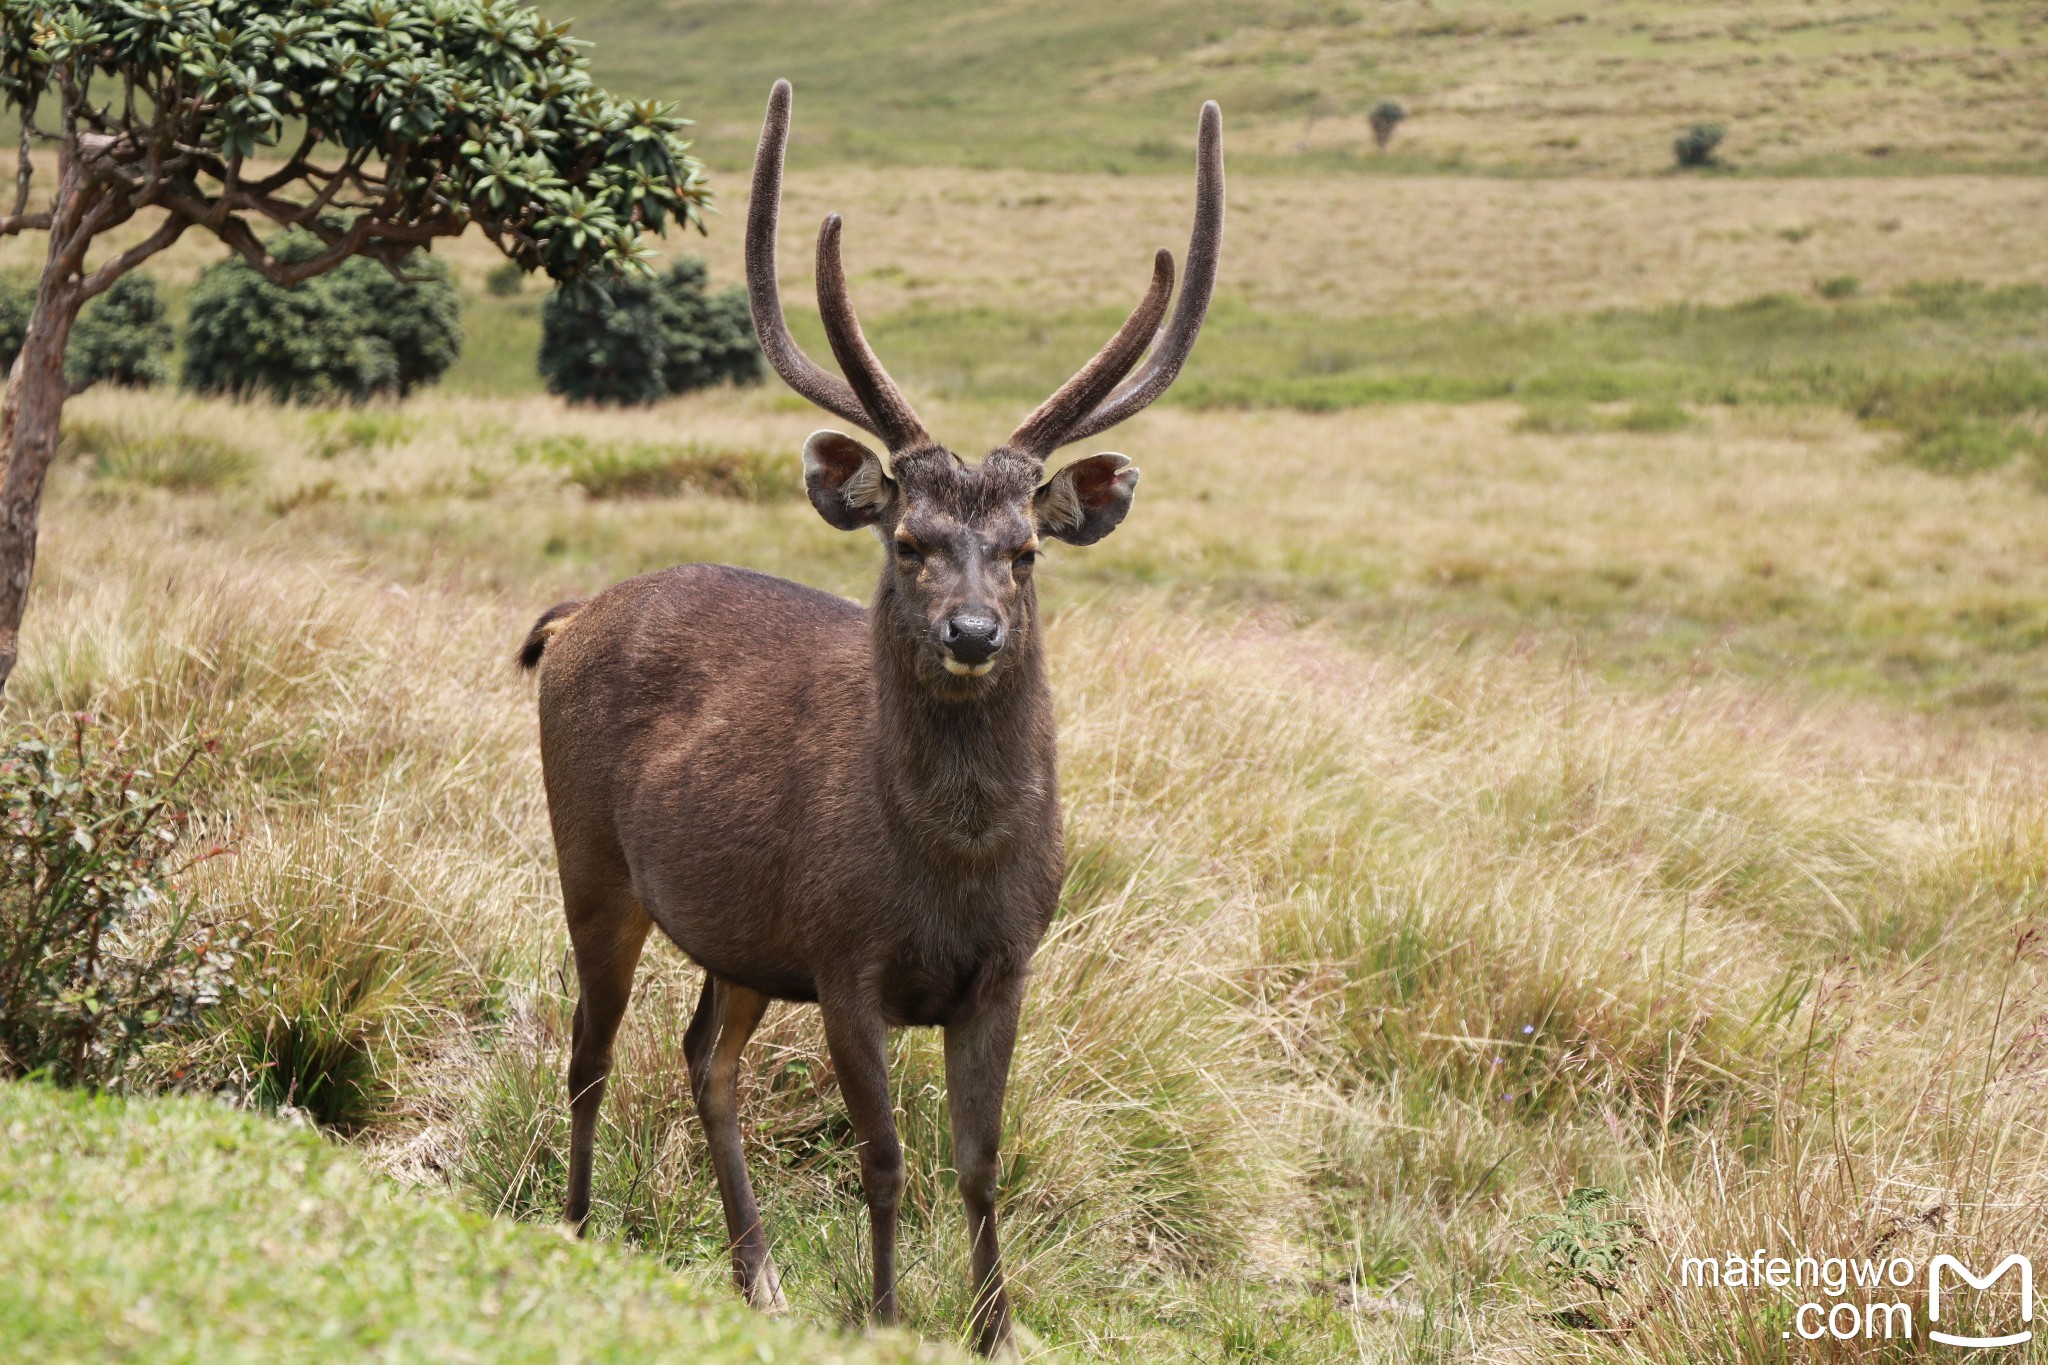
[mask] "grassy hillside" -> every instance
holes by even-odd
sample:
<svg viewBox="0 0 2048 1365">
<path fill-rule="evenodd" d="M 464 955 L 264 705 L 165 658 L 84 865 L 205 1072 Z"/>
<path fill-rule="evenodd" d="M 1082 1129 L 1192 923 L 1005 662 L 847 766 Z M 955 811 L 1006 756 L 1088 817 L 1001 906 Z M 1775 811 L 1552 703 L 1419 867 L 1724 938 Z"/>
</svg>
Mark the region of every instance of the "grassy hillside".
<svg viewBox="0 0 2048 1365">
<path fill-rule="evenodd" d="M 2037 1252 L 2048 1155 L 2032 1117 L 2047 1062 L 2030 1033 L 2048 1005 L 2048 965 L 2034 945 L 2048 873 L 2041 738 L 2018 721 L 2040 710 L 2043 500 L 2017 466 L 1965 481 L 1900 462 L 1843 415 L 1691 408 L 1678 428 L 1595 406 L 1585 427 L 1498 403 L 1310 413 L 1155 411 L 1118 434 L 1147 471 L 1137 510 L 1107 543 L 1045 564 L 1072 864 L 1057 928 L 1039 958 L 1008 1121 L 1004 1200 L 1021 1319 L 1050 1348 L 1086 1359 L 1806 1359 L 1780 1339 L 1787 1298 L 1677 1292 L 1669 1257 L 1754 1247 Z M 445 397 L 357 413 L 238 407 L 93 392 L 77 402 L 14 704 L 31 716 L 84 708 L 149 752 L 196 732 L 222 740 L 204 819 L 239 850 L 194 874 L 206 901 L 248 916 L 274 978 L 254 1024 L 220 1020 L 198 1063 L 234 1073 L 269 1028 L 327 1041 L 293 1066 L 347 1065 L 362 1085 L 350 1138 L 381 1164 L 497 1213 L 551 1223 L 561 1202 L 567 987 L 528 689 L 507 654 L 540 605 L 672 561 L 714 557 L 861 594 L 876 547 L 822 528 L 785 474 L 815 416 L 768 392 L 710 395 L 632 415 Z M 853 1154 L 812 1010 L 775 1010 L 746 1068 L 748 1146 L 788 1289 L 802 1316 L 829 1325 L 856 1311 L 865 1272 Z M 597 1227 L 705 1283 L 723 1271 L 722 1232 L 676 1051 L 697 974 L 659 946 L 645 967 L 602 1131 Z M 930 1036 L 897 1040 L 897 1096 L 913 1171 L 905 1205 L 906 1311 L 916 1331 L 951 1339 L 964 1316 L 965 1257 Z M 1657 1240 L 1614 1297 L 1545 1275 L 1534 1246 L 1576 1186 L 1609 1187 Z M 926 415 L 971 446 L 1015 419 L 1009 407 L 935 403 Z M 712 480 L 714 459 L 782 476 Z"/>
<path fill-rule="evenodd" d="M 706 1362 L 938 1360 L 944 1353 L 889 1339 L 870 1342 L 772 1323 L 741 1309 L 716 1287 L 671 1275 L 648 1259 L 477 1214 L 367 1172 L 353 1154 L 307 1130 L 198 1100 L 98 1101 L 29 1084 L 0 1085 L 0 1213 L 9 1231 L 0 1245 L 0 1352 L 10 1361 L 265 1362 L 300 1360 L 630 1362 L 662 1357 Z"/>
<path fill-rule="evenodd" d="M 787 75 L 798 87 L 796 164 L 937 165 L 1131 173 L 1178 170 L 1192 141 L 1194 109 L 1204 97 L 1221 99 L 1232 125 L 1234 165 L 1245 171 L 1466 171 L 1515 174 L 1646 173 L 1670 167 L 1672 136 L 1700 120 L 1725 124 L 1727 159 L 1749 170 L 1846 173 L 2048 167 L 2048 28 L 2037 6 L 2005 0 L 1865 6 L 1844 1 L 1597 5 L 1560 0 L 1363 4 L 1249 0 L 998 0 L 997 4 L 909 0 L 583 0 L 558 6 L 594 42 L 600 75 L 624 90 L 676 100 L 701 123 L 703 150 L 724 168 L 747 163 L 768 83 Z M 1412 114 L 1385 157 L 1374 152 L 1366 114 L 1382 98 L 1399 98 Z"/>
</svg>

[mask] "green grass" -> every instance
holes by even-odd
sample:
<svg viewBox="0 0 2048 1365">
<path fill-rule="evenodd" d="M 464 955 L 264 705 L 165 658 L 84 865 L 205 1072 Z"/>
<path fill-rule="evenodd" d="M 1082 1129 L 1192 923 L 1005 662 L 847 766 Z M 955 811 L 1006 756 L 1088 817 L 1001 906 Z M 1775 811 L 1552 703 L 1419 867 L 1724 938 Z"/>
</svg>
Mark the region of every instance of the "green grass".
<svg viewBox="0 0 2048 1365">
<path fill-rule="evenodd" d="M 1736 4 L 1591 6 L 1561 0 L 1434 7 L 1227 0 L 1041 0 L 980 3 L 879 0 L 851 10 L 831 0 L 789 0 L 775 5 L 588 0 L 551 10 L 576 19 L 601 79 L 623 92 L 678 101 L 702 126 L 702 149 L 718 167 L 746 164 L 769 82 L 787 75 L 798 88 L 797 163 L 845 162 L 1183 173 L 1196 104 L 1218 97 L 1241 136 L 1232 164 L 1239 170 L 1536 174 L 1668 169 L 1671 137 L 1694 122 L 1719 121 L 1730 130 L 1721 154 L 1737 171 L 1795 165 L 1832 174 L 2043 167 L 2037 126 L 2042 49 L 2021 42 L 2032 22 L 2018 7 L 1916 0 L 1874 13 L 1837 4 L 1764 14 Z M 1412 113 L 1385 155 L 1373 151 L 1365 114 L 1384 97 L 1399 97 Z"/>
<path fill-rule="evenodd" d="M 1348 319 L 1272 314 L 1220 302 L 1182 378 L 1164 402 L 1202 407 L 1284 407 L 1315 411 L 1405 403 L 1522 399 L 1554 415 L 1536 420 L 1560 432 L 1606 425 L 1647 432 L 1676 430 L 1686 424 L 1677 404 L 1785 403 L 1838 405 L 1885 429 L 1906 432 L 1906 451 L 1928 467 L 1977 470 L 2044 447 L 2030 416 L 2048 409 L 2048 357 L 2039 342 L 2048 325 L 2048 287 L 1945 281 L 1910 287 L 1884 297 L 1822 299 L 1775 293 L 1728 305 L 1680 305 L 1574 313 L 1468 313 L 1437 317 L 1390 315 Z M 912 308 L 881 316 L 866 329 L 895 375 L 918 392 L 949 398 L 1033 403 L 1058 386 L 1121 320 L 1109 311 L 1042 316 L 994 309 Z M 470 308 L 490 317 L 470 330 L 482 345 L 451 377 L 456 392 L 537 392 L 539 383 L 528 361 L 538 342 L 537 310 L 529 301 L 470 300 Z M 792 329 L 815 355 L 826 349 L 815 311 L 791 308 Z M 1557 417 L 1592 403 L 1633 403 L 1616 418 Z"/>
<path fill-rule="evenodd" d="M 678 1277 L 654 1262 L 607 1246 L 572 1242 L 556 1231 L 486 1217 L 368 1172 L 351 1152 L 312 1132 L 194 1098 L 121 1102 L 20 1083 L 0 1086 L 0 1211 L 9 1232 L 0 1242 L 0 1354 L 12 1361 L 264 1361 L 323 1359 L 548 1361 L 877 1361 L 937 1358 L 937 1352 L 886 1339 L 867 1342 L 771 1322 L 748 1312 L 707 1277 Z"/>
</svg>

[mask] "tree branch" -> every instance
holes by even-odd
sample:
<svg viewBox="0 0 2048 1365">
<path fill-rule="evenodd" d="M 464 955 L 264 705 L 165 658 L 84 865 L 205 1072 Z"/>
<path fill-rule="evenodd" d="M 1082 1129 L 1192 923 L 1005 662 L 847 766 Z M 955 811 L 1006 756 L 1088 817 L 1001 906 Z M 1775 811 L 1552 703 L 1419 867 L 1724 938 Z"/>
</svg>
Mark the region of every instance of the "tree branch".
<svg viewBox="0 0 2048 1365">
<path fill-rule="evenodd" d="M 188 227 L 188 220 L 175 213 L 168 215 L 158 229 L 147 238 L 106 261 L 83 280 L 79 287 L 81 299 L 88 300 L 103 292 L 122 276 L 148 258 L 172 245 Z"/>
<path fill-rule="evenodd" d="M 35 107 L 32 103 L 23 107 L 20 112 L 21 123 L 16 178 L 16 197 L 11 217 L 17 219 L 25 216 L 30 198 L 33 175 L 33 165 L 31 151 L 31 135 L 34 124 Z"/>
</svg>

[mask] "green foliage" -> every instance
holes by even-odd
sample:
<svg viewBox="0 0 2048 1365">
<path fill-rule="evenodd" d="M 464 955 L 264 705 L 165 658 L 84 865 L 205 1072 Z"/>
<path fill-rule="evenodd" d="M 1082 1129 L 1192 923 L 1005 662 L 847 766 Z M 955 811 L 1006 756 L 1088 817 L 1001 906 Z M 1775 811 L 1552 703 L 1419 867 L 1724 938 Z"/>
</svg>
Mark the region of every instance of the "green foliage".
<svg viewBox="0 0 2048 1365">
<path fill-rule="evenodd" d="M 235 989 L 240 944 L 235 930 L 205 918 L 175 881 L 199 857 L 185 848 L 190 823 L 189 780 L 202 749 L 195 747 L 167 773 L 128 762 L 118 746 L 101 740 L 79 716 L 66 737 L 22 734 L 0 754 L 0 853 L 8 872 L 0 888 L 0 1073 L 15 1077 L 38 1072 L 65 1083 L 108 1089 L 123 1085 L 143 1048 L 166 1039 Z"/>
<path fill-rule="evenodd" d="M 1861 293 L 1861 283 L 1859 277 L 1844 275 L 1815 280 L 1814 290 L 1820 297 L 1831 300 L 1839 300 L 1853 298 Z"/>
<path fill-rule="evenodd" d="M 462 342 L 459 294 L 441 263 L 416 255 L 404 263 L 412 282 L 399 282 L 376 263 L 359 257 L 289 289 L 273 283 L 238 257 L 209 268 L 191 292 L 182 382 L 189 389 L 244 397 L 261 393 L 279 401 L 364 400 L 384 393 L 403 396 L 436 380 L 458 358 Z M 272 240 L 271 253 L 286 264 L 306 260 L 321 249 L 313 235 L 296 230 Z"/>
<path fill-rule="evenodd" d="M 1866 424 L 1903 435 L 1897 454 L 1908 461 L 1939 472 L 1967 474 L 1998 467 L 2019 456 L 2037 462 L 2044 476 L 2048 476 L 2048 375 L 2029 367 L 2006 365 L 1928 375 L 1888 374 L 1862 384 L 1852 397 L 1852 409 Z"/>
<path fill-rule="evenodd" d="M 522 292 L 526 273 L 516 262 L 505 261 L 492 268 L 485 276 L 486 291 L 493 297 L 502 298 L 515 297 Z"/>
<path fill-rule="evenodd" d="M 1530 1250 L 1546 1280 L 1565 1289 L 1591 1289 L 1602 1298 L 1619 1291 L 1625 1278 L 1639 1262 L 1646 1240 L 1642 1222 L 1619 1207 L 1622 1201 L 1612 1191 L 1596 1186 L 1573 1190 L 1562 1211 L 1537 1219 L 1539 1233 Z"/>
<path fill-rule="evenodd" d="M 592 84 L 583 45 L 568 38 L 568 25 L 498 0 L 162 0 L 77 6 L 52 0 L 5 0 L 0 36 L 0 102 L 33 113 L 46 98 L 101 106 L 93 122 L 145 149 L 174 145 L 207 149 L 234 164 L 303 131 L 305 138 L 257 188 L 223 176 L 217 198 L 228 209 L 269 214 L 281 191 L 307 186 L 315 148 L 338 151 L 338 167 L 366 187 L 356 249 L 392 250 L 475 223 L 523 264 L 565 278 L 638 260 L 640 231 L 694 221 L 704 196 L 698 164 L 686 153 L 682 120 L 664 103 L 619 101 Z M 153 203 L 192 169 L 151 178 L 142 152 L 116 172 Z M 94 82 L 149 93 L 147 100 L 95 99 Z M 162 206 L 185 214 L 194 188 L 186 185 Z M 202 209 L 191 217 L 219 230 L 240 219 L 211 221 Z M 322 235 L 341 242 L 342 226 Z"/>
<path fill-rule="evenodd" d="M 1677 166 L 1687 169 L 1705 168 L 1717 164 L 1716 152 L 1725 135 L 1725 131 L 1719 124 L 1701 123 L 1695 125 L 1674 139 L 1673 150 Z"/>
<path fill-rule="evenodd" d="M 139 431 L 118 425 L 87 422 L 65 428 L 64 449 L 89 459 L 95 479 L 178 492 L 209 492 L 244 483 L 256 472 L 257 463 L 251 451 L 214 435 L 180 429 Z"/>
<path fill-rule="evenodd" d="M 173 332 L 152 276 L 137 271 L 118 278 L 106 292 L 87 305 L 76 323 L 67 345 L 65 373 L 74 390 L 99 381 L 130 388 L 148 387 L 169 379 Z"/>
<path fill-rule="evenodd" d="M 1370 111 L 1369 124 L 1377 147 L 1381 150 L 1386 148 L 1400 123 L 1409 116 L 1405 108 L 1398 100 L 1385 99 L 1378 102 Z"/>
<path fill-rule="evenodd" d="M 652 283 L 630 278 L 557 290 L 544 307 L 539 368 L 549 391 L 579 402 L 633 405 L 730 381 L 741 385 L 758 381 L 765 371 L 744 291 L 736 287 L 716 295 L 707 293 L 708 274 L 701 260 L 682 259 Z"/>
<path fill-rule="evenodd" d="M 728 449 L 700 443 L 602 442 L 578 435 L 552 436 L 516 447 L 520 460 L 537 460 L 562 470 L 567 481 L 597 499 L 672 496 L 689 491 L 755 502 L 800 498 L 804 493 L 799 463 L 788 454 L 754 449 Z"/>
<path fill-rule="evenodd" d="M 147 387 L 168 379 L 173 333 L 152 276 L 139 272 L 120 277 L 104 294 L 88 304 L 75 324 L 67 345 L 65 370 L 68 383 L 74 391 L 100 381 L 127 387 Z M 24 341 L 34 302 L 34 287 L 18 279 L 0 276 L 0 374 L 10 368 Z"/>
</svg>

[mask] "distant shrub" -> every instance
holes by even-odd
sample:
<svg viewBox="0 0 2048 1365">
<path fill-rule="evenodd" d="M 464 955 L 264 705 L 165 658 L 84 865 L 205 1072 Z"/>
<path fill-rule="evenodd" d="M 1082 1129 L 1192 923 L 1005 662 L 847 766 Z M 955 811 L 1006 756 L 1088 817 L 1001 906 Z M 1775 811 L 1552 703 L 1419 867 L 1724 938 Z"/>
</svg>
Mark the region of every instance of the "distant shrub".
<svg viewBox="0 0 2048 1365">
<path fill-rule="evenodd" d="M 1386 99 L 1376 104 L 1369 113 L 1369 124 L 1377 148 L 1382 152 L 1386 149 L 1398 127 L 1408 116 L 1404 106 L 1396 100 Z"/>
<path fill-rule="evenodd" d="M 217 436 L 178 428 L 143 432 L 117 423 L 79 422 L 65 427 L 63 441 L 64 452 L 89 459 L 94 478 L 180 492 L 215 491 L 247 480 L 255 471 L 256 461 L 249 450 Z"/>
<path fill-rule="evenodd" d="M 1853 276 L 1844 275 L 1814 281 L 1814 290 L 1820 297 L 1831 300 L 1841 300 L 1855 297 L 1861 293 L 1860 278 Z"/>
<path fill-rule="evenodd" d="M 68 734 L 52 738 L 30 731 L 0 750 L 0 852 L 8 872 L 0 887 L 0 1070 L 13 1077 L 40 1073 L 57 1082 L 99 1088 L 122 1088 L 144 1048 L 171 1038 L 199 1014 L 234 991 L 241 954 L 237 929 L 209 920 L 176 884 L 181 872 L 213 851 L 187 848 L 191 817 L 187 794 L 199 747 L 162 773 L 126 760 L 118 746 L 101 741 L 79 717 Z"/>
<path fill-rule="evenodd" d="M 514 297 L 522 292 L 527 272 L 515 262 L 507 260 L 496 265 L 486 274 L 485 285 L 487 292 L 494 297 Z"/>
<path fill-rule="evenodd" d="M 1677 165 L 1681 168 L 1692 169 L 1709 167 L 1715 164 L 1717 150 L 1726 133 L 1720 125 L 1712 123 L 1699 123 L 1685 131 L 1674 140 L 1673 149 Z"/>
<path fill-rule="evenodd" d="M 361 401 L 380 394 L 404 395 L 436 381 L 459 356 L 462 342 L 459 294 L 440 263 L 415 255 L 405 269 L 422 278 L 407 284 L 394 279 L 380 264 L 359 257 L 288 290 L 273 284 L 237 257 L 208 269 L 194 288 L 187 326 L 183 384 L 192 390 L 243 397 L 263 394 L 279 401 Z M 295 230 L 268 244 L 273 254 L 286 261 L 303 259 L 321 248 L 312 234 Z"/>
<path fill-rule="evenodd" d="M 770 501 L 803 496 L 800 466 L 786 454 L 750 449 L 724 449 L 695 442 L 678 444 L 639 442 L 624 444 L 595 442 L 580 436 L 557 436 L 519 446 L 518 457 L 540 461 L 562 470 L 567 481 L 597 499 L 661 497 L 696 492 L 748 501 Z"/>
<path fill-rule="evenodd" d="M 169 381 L 173 333 L 153 277 L 141 271 L 124 275 L 81 312 L 67 345 L 65 371 L 74 391 L 101 382 L 134 389 Z"/>
<path fill-rule="evenodd" d="M 738 287 L 713 296 L 707 292 L 708 273 L 702 262 L 682 259 L 656 280 L 629 278 L 556 290 L 544 307 L 539 369 L 549 390 L 577 402 L 636 405 L 724 382 L 751 383 L 763 376 L 763 364 L 744 291 Z"/>
<path fill-rule="evenodd" d="M 123 276 L 82 310 L 67 344 L 65 369 L 68 384 L 74 392 L 101 381 L 126 387 L 146 387 L 169 380 L 173 335 L 153 277 L 145 272 L 133 272 Z M 10 368 L 24 341 L 34 300 L 34 287 L 21 279 L 0 277 L 0 376 Z"/>
</svg>

